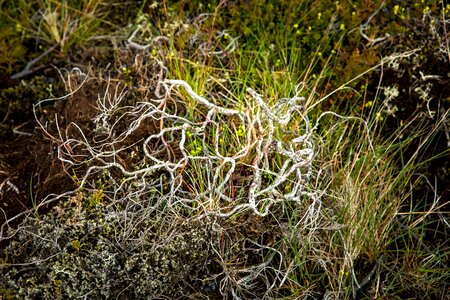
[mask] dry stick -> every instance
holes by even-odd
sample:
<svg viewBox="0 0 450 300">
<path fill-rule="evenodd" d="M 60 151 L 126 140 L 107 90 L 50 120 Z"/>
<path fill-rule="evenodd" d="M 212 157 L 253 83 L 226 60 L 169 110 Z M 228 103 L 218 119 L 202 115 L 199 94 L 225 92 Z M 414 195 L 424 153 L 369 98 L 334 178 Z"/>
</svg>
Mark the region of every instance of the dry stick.
<svg viewBox="0 0 450 300">
<path fill-rule="evenodd" d="M 213 19 L 211 27 L 210 35 L 206 49 L 208 52 L 209 50 L 213 39 L 214 33 L 214 28 L 217 15 L 220 8 L 225 4 L 227 0 L 221 0 L 217 6 L 215 7 L 213 15 Z"/>
<path fill-rule="evenodd" d="M 447 123 L 445 120 L 443 123 L 444 131 L 447 141 L 447 147 L 449 147 L 450 149 L 450 131 L 447 125 Z M 443 109 L 441 106 L 440 111 L 442 115 L 446 115 L 446 113 L 444 109 L 444 107 Z"/>
<path fill-rule="evenodd" d="M 365 23 L 359 26 L 359 30 L 361 35 L 367 40 L 369 41 L 368 44 L 369 45 L 373 45 L 386 39 L 388 38 L 386 37 L 373 39 L 368 37 L 363 31 L 364 30 L 365 30 L 370 22 L 381 10 L 384 6 L 385 5 L 385 1 L 383 1 L 379 8 L 371 15 Z"/>
<path fill-rule="evenodd" d="M 449 36 L 447 32 L 447 26 L 445 26 L 446 21 L 445 18 L 445 11 L 444 7 L 443 7 L 442 8 L 442 17 L 444 24 L 443 28 L 444 30 L 445 44 L 447 52 L 447 58 L 449 62 L 450 60 L 450 53 L 449 40 Z M 444 2 L 442 2 L 442 6 L 443 6 L 444 6 Z"/>
<path fill-rule="evenodd" d="M 357 286 L 354 291 L 354 297 L 356 297 L 356 293 L 362 289 L 369 283 L 376 271 L 378 267 L 381 263 L 384 256 L 385 255 L 381 254 L 377 261 L 374 265 L 371 270 L 359 283 L 357 281 L 356 284 Z"/>
<path fill-rule="evenodd" d="M 28 75 L 34 72 L 34 70 L 31 70 L 32 66 L 42 59 L 54 50 L 59 44 L 60 43 L 56 44 L 47 50 L 36 58 L 29 62 L 27 64 L 23 70 L 22 71 L 11 76 L 10 78 L 14 80 L 17 79 L 19 79 Z"/>
</svg>

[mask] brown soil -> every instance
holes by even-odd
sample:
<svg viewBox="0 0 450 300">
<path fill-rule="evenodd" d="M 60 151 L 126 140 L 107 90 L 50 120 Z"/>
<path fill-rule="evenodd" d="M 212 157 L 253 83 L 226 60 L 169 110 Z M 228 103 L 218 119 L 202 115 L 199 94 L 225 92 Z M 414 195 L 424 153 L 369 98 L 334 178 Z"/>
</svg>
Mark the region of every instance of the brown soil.
<svg viewBox="0 0 450 300">
<path fill-rule="evenodd" d="M 33 208 L 38 203 L 33 203 L 34 199 L 41 199 L 51 193 L 58 194 L 73 188 L 73 181 L 68 174 L 64 171 L 64 167 L 58 159 L 55 142 L 39 134 L 36 134 L 31 137 L 20 137 L 4 141 L 0 146 L 0 180 L 2 187 L 0 194 L 0 201 L 3 212 L 0 216 L 0 224 L 2 224 L 8 219 L 23 211 Z"/>
<path fill-rule="evenodd" d="M 103 66 L 102 61 L 116 54 L 94 53 L 86 50 L 86 55 L 78 58 L 78 67 L 89 75 L 86 81 L 75 73 L 67 73 L 65 94 L 75 91 L 82 83 L 81 88 L 66 98 L 58 100 L 46 102 L 36 109 L 38 121 L 34 119 L 31 106 L 20 114 L 15 115 L 15 122 L 27 123 L 26 132 L 32 136 L 10 133 L 1 137 L 0 150 L 0 207 L 3 211 L 0 215 L 0 227 L 4 224 L 6 220 L 20 213 L 30 209 L 51 194 L 58 195 L 76 188 L 76 181 L 83 177 L 87 168 L 82 158 L 90 156 L 85 148 L 77 143 L 61 144 L 69 139 L 82 140 L 86 138 L 94 146 L 104 145 L 113 141 L 114 137 L 97 132 L 93 121 L 99 112 L 97 101 L 98 97 L 103 97 L 108 87 L 111 100 L 116 90 L 120 91 L 125 86 L 124 82 L 133 79 L 132 74 L 127 78 L 121 78 L 122 74 L 118 73 L 119 65 L 112 70 L 105 71 L 100 68 L 94 72 L 88 67 L 91 62 L 96 60 L 94 55 L 100 59 L 96 62 Z M 137 59 L 135 55 L 127 51 L 123 51 L 117 54 L 121 59 L 111 58 L 133 70 L 140 72 L 139 81 L 139 86 L 149 86 L 143 90 L 136 90 L 130 86 L 130 93 L 122 105 L 133 105 L 135 100 L 150 97 L 154 98 L 154 92 L 150 87 L 154 86 L 154 74 L 159 74 L 151 67 L 143 66 L 143 59 Z M 142 123 L 138 129 L 114 146 L 123 149 L 117 156 L 127 169 L 132 169 L 135 162 L 130 154 L 134 150 L 131 146 L 154 132 L 157 125 L 150 121 Z M 115 131 L 124 132 L 133 120 L 133 116 L 124 116 L 115 126 Z M 60 157 L 74 159 L 79 165 L 70 165 L 62 161 Z M 110 77 L 120 79 L 108 81 L 108 72 L 114 73 Z M 114 150 L 103 148 L 109 146 L 102 146 L 102 150 L 107 151 Z M 43 211 L 50 209 L 44 206 Z M 58 153 L 58 146 L 62 152 Z"/>
<path fill-rule="evenodd" d="M 0 207 L 3 211 L 0 215 L 0 227 L 8 219 L 37 205 L 50 194 L 60 194 L 75 188 L 75 181 L 72 177 L 76 172 L 58 158 L 58 147 L 61 143 L 59 136 L 61 134 L 64 139 L 75 134 L 73 122 L 80 126 L 83 130 L 89 132 L 91 120 L 95 112 L 94 104 L 97 97 L 96 90 L 93 86 L 89 86 L 67 99 L 45 103 L 36 109 L 39 121 L 45 127 L 45 131 L 40 127 L 38 122 L 34 119 L 31 105 L 14 116 L 14 122 L 21 124 L 27 124 L 25 134 L 9 134 L 1 136 L 0 151 Z M 70 80 L 69 87 L 77 84 L 76 79 Z M 43 210 L 49 210 L 45 206 Z"/>
</svg>

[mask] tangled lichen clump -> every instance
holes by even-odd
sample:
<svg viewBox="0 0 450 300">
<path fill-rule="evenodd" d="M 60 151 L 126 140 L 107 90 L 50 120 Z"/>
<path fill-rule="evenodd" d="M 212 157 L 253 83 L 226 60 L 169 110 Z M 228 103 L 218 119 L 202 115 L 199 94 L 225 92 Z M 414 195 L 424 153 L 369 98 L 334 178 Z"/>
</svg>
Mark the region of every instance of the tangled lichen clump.
<svg viewBox="0 0 450 300">
<path fill-rule="evenodd" d="M 142 221 L 140 228 L 127 230 L 127 211 L 120 212 L 112 206 L 100 205 L 93 207 L 81 203 L 84 196 L 80 193 L 69 201 L 54 208 L 53 212 L 39 217 L 27 218 L 9 244 L 2 252 L 2 257 L 7 257 L 6 263 L 0 270 L 0 287 L 18 298 L 39 298 L 46 299 L 87 297 L 98 299 L 114 298 L 120 295 L 121 299 L 135 299 L 154 295 L 176 296 L 183 292 L 187 281 L 192 277 L 196 277 L 208 265 L 207 261 L 210 256 L 209 242 L 212 236 L 211 225 L 206 222 L 196 224 L 186 221 L 175 221 L 170 226 L 159 224 L 151 218 Z"/>
</svg>

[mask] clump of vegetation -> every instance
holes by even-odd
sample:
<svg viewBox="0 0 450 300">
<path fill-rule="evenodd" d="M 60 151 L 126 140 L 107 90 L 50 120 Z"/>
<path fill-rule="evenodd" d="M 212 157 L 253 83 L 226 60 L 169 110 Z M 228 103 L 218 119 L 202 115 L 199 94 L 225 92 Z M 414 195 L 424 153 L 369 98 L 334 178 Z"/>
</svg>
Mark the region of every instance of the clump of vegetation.
<svg viewBox="0 0 450 300">
<path fill-rule="evenodd" d="M 120 297 L 132 299 L 154 295 L 179 296 L 183 294 L 189 280 L 200 273 L 204 273 L 209 263 L 208 258 L 211 254 L 210 241 L 215 235 L 210 223 L 206 222 L 201 223 L 185 220 L 174 215 L 159 216 L 148 214 L 144 219 L 129 208 L 129 204 L 122 202 L 111 204 L 104 201 L 101 189 L 91 194 L 80 192 L 62 202 L 46 215 L 29 217 L 15 231 L 14 239 L 2 251 L 3 267 L 7 267 L 7 271 L 2 271 L 0 285 L 14 297 L 29 298 L 60 298 L 87 297 L 102 298 Z M 132 220 L 137 218 L 141 219 L 136 223 Z M 129 227 L 131 223 L 138 226 Z"/>
<path fill-rule="evenodd" d="M 406 297 L 415 294 L 443 298 L 448 291 L 440 284 L 449 274 L 445 259 L 450 251 L 444 241 L 449 232 L 440 195 L 442 186 L 430 184 L 433 201 L 415 192 L 421 181 L 429 183 L 426 174 L 417 175 L 428 161 L 447 155 L 445 151 L 427 152 L 437 139 L 439 133 L 448 134 L 446 95 L 435 90 L 443 86 L 443 69 L 436 73 L 421 64 L 436 60 L 449 64 L 442 34 L 448 27 L 444 17 L 438 18 L 436 12 L 447 14 L 446 8 L 421 2 L 409 7 L 373 2 L 369 3 L 294 1 L 204 4 L 190 3 L 145 3 L 115 50 L 111 66 L 80 66 L 62 75 L 68 94 L 60 98 L 52 97 L 33 106 L 39 126 L 55 144 L 52 153 L 77 185 L 76 190 L 47 195 L 16 218 L 22 222 L 14 227 L 9 219 L 1 226 L 2 258 L 0 289 L 11 297 L 71 298 L 220 297 L 240 299 L 305 298 Z M 415 96 L 421 116 L 407 116 L 405 95 Z M 406 32 L 416 16 L 421 17 L 415 37 L 425 41 L 419 46 Z M 52 103 L 55 113 L 38 115 L 42 105 Z M 434 245 L 422 235 L 432 228 L 438 238 Z M 392 52 L 389 45 L 397 39 L 404 41 Z"/>
<path fill-rule="evenodd" d="M 21 34 L 24 39 L 29 40 L 33 39 L 38 41 L 41 48 L 44 46 L 50 47 L 58 44 L 61 52 L 65 53 L 73 46 L 82 44 L 98 30 L 109 10 L 111 4 L 101 1 L 60 1 L 60 2 L 41 0 L 31 2 L 22 0 L 11 4 L 7 1 L 2 1 L 1 5 L 2 9 L 2 15 L 5 19 L 3 26 L 7 27 L 11 26 L 15 27 L 17 32 Z"/>
</svg>

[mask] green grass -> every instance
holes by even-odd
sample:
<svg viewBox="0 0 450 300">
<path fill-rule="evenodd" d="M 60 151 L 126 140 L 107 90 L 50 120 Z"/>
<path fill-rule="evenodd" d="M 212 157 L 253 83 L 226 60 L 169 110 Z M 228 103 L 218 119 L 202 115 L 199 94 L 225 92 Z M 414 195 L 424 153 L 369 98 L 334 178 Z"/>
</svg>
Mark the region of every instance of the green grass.
<svg viewBox="0 0 450 300">
<path fill-rule="evenodd" d="M 408 206 L 423 176 L 417 176 L 428 162 L 449 153 L 429 154 L 429 149 L 448 117 L 448 111 L 436 117 L 432 126 L 419 116 L 396 128 L 391 125 L 395 119 L 386 108 L 393 102 L 385 92 L 397 83 L 383 78 L 381 70 L 414 56 L 415 48 L 377 58 L 377 48 L 369 46 L 358 30 L 361 23 L 372 15 L 380 22 L 390 22 L 387 29 L 367 29 L 367 34 L 374 38 L 390 31 L 401 33 L 404 10 L 389 6 L 395 13 L 388 15 L 374 14 L 379 6 L 370 5 L 365 11 L 362 3 L 280 1 L 277 8 L 262 1 L 255 1 L 254 6 L 218 5 L 207 4 L 197 11 L 188 3 L 159 3 L 142 5 L 141 18 L 137 17 L 125 41 L 134 31 L 134 54 L 122 55 L 120 63 L 128 68 L 111 81 L 103 68 L 94 69 L 82 91 L 96 88 L 98 94 L 108 93 L 109 101 L 101 103 L 102 97 L 90 100 L 104 124 L 109 137 L 97 136 L 81 128 L 82 135 L 70 133 L 61 142 L 62 156 L 78 168 L 70 168 L 82 182 L 82 187 L 63 197 L 51 212 L 39 219 L 27 216 L 16 231 L 9 231 L 11 242 L 1 255 L 9 260 L 0 271 L 5 279 L 0 282 L 0 289 L 18 296 L 73 297 L 92 292 L 93 297 L 176 296 L 250 298 L 320 298 L 353 299 L 357 293 L 367 298 L 399 298 L 417 295 L 445 298 L 448 292 L 442 285 L 450 276 L 447 265 L 449 250 L 445 243 L 424 241 L 423 236 L 437 219 L 427 219 L 445 205 Z M 91 19 L 90 11 L 102 8 L 87 0 L 80 9 L 45 1 L 36 4 L 44 11 L 41 23 L 30 23 L 27 28 L 48 43 L 59 43 L 63 51 L 79 46 L 96 34 L 103 15 Z M 38 272 L 45 279 L 20 275 L 20 263 L 33 265 L 30 256 L 53 259 L 41 263 Z M 118 96 L 104 90 L 105 81 L 113 91 L 118 82 L 127 86 L 126 103 L 113 102 Z M 419 2 L 409 11 L 423 16 L 427 9 L 438 12 L 438 6 Z M 73 30 L 63 21 L 70 12 L 79 21 Z M 50 197 L 35 205 L 35 210 L 56 198 Z M 373 277 L 365 286 L 361 286 L 372 269 Z M 210 11 L 209 16 L 199 20 L 200 11 Z M 23 282 L 32 282 L 33 287 L 21 288 Z M 163 42 L 153 42 L 156 36 L 164 36 Z M 439 199 L 439 192 L 431 185 L 435 198 Z M 23 9 L 36 9 L 22 2 Z M 120 279 L 111 270 L 120 270 Z M 235 47 L 229 42 L 238 37 Z M 142 45 L 148 52 L 138 52 Z"/>
<path fill-rule="evenodd" d="M 7 1 L 2 1 L 3 13 L 7 20 L 11 22 L 15 25 L 18 32 L 23 34 L 23 38 L 32 38 L 47 46 L 59 45 L 59 48 L 62 53 L 66 52 L 72 47 L 83 43 L 96 32 L 107 12 L 107 5 L 101 1 L 55 1 L 39 0 L 37 1 L 19 1 L 13 5 Z"/>
</svg>

